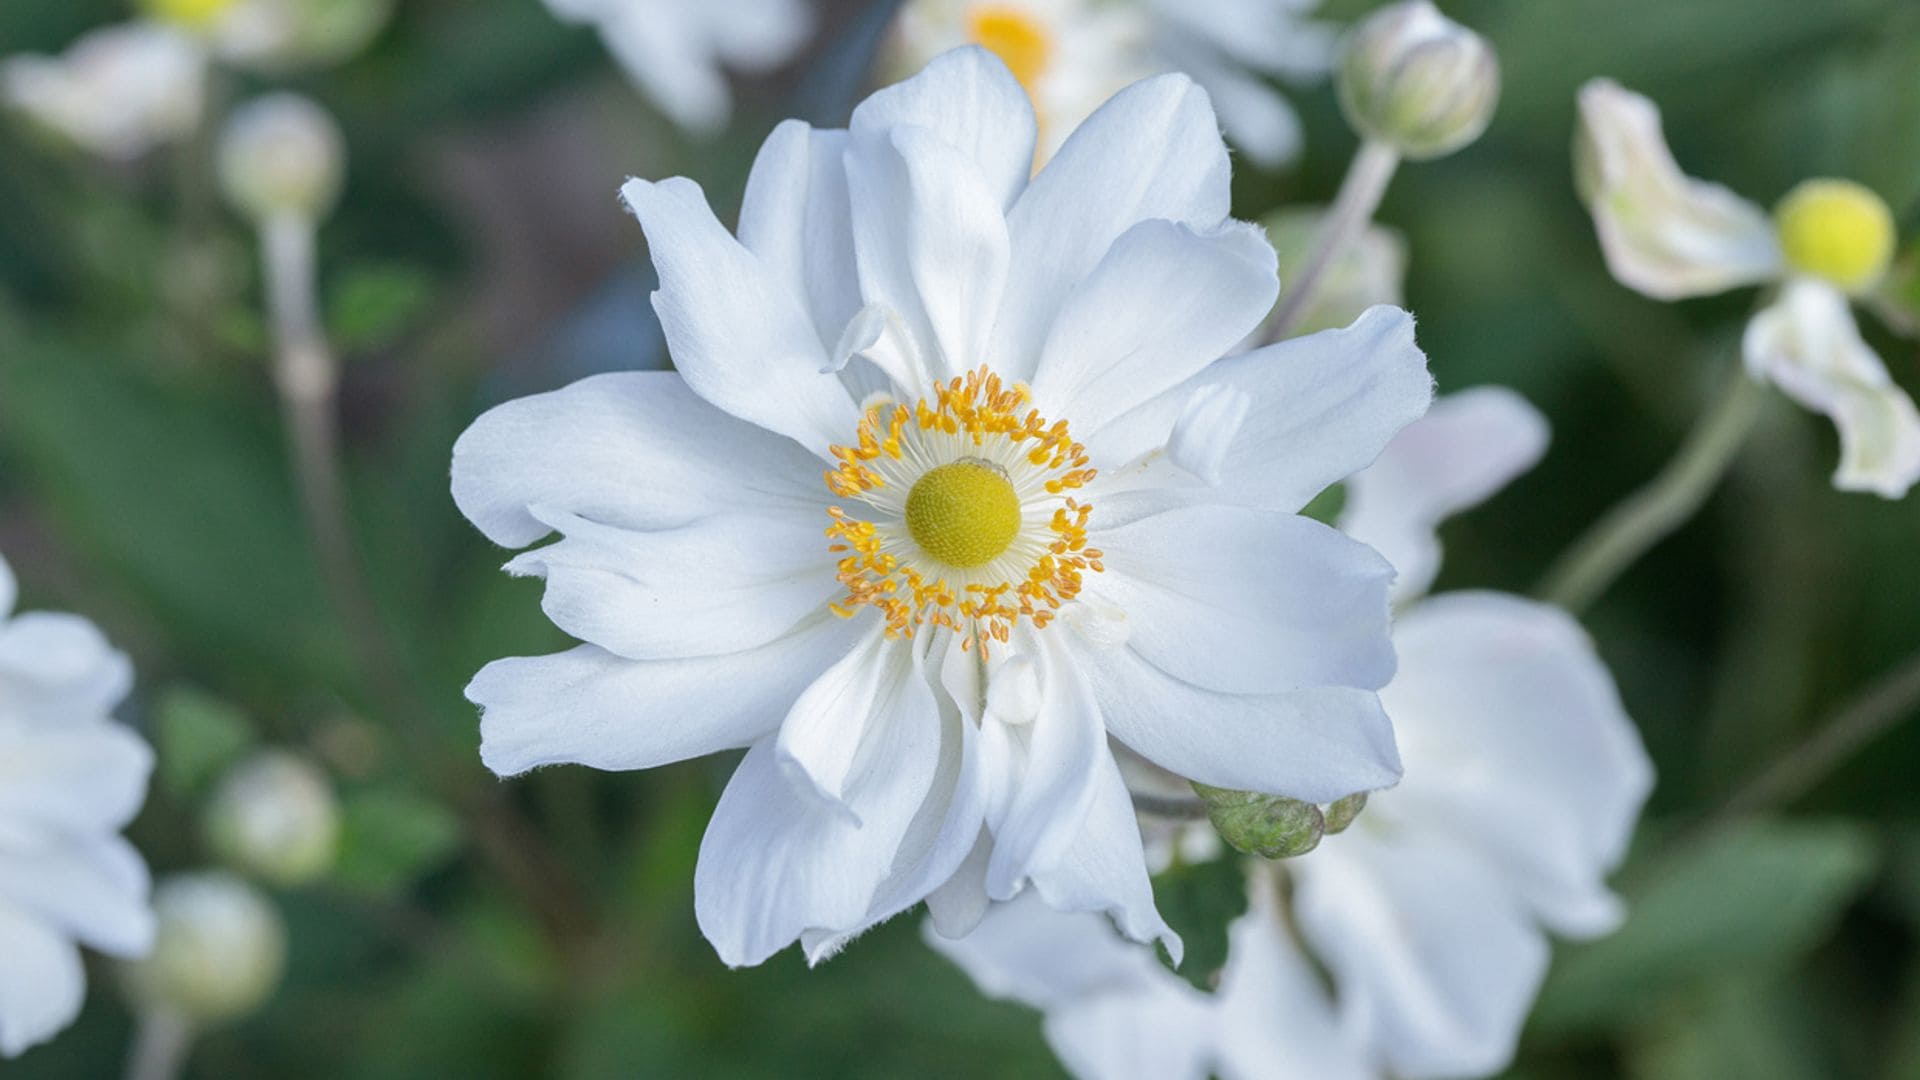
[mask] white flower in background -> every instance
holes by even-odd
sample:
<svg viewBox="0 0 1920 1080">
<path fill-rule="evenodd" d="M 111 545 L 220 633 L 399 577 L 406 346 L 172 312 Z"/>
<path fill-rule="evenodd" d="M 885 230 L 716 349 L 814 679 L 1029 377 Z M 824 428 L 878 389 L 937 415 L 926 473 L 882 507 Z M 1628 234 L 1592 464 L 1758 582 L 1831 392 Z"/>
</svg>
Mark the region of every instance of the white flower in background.
<svg viewBox="0 0 1920 1080">
<path fill-rule="evenodd" d="M 712 133 L 725 126 L 733 108 L 727 70 L 754 73 L 775 69 L 800 51 L 814 30 L 812 12 L 803 0 L 546 0 L 547 6 L 561 19 L 593 25 L 626 73 L 671 121 L 697 133 Z"/>
<path fill-rule="evenodd" d="M 564 539 L 514 559 L 510 571 L 546 578 L 545 611 L 585 645 L 555 656 L 494 662 L 467 689 L 483 710 L 482 758 L 503 776 L 559 761 L 630 770 L 747 746 L 707 832 L 694 882 L 700 926 L 729 964 L 755 964 L 800 937 L 815 960 L 863 929 L 927 898 L 944 928 L 964 933 L 988 905 L 1031 886 L 1052 907 L 1112 912 L 1130 937 L 1173 940 L 1154 908 L 1132 809 L 1107 737 L 1173 772 L 1223 786 L 1325 800 L 1394 782 L 1399 762 L 1375 692 L 1394 669 L 1386 634 L 1388 566 L 1370 550 L 1294 512 L 1327 485 L 1363 466 L 1429 402 L 1430 382 L 1405 312 L 1375 308 L 1351 328 L 1220 360 L 1266 313 L 1275 295 L 1274 256 L 1257 229 L 1228 219 L 1230 165 L 1205 93 L 1183 76 L 1158 76 L 1126 90 L 1093 116 L 1030 183 L 1036 119 L 1015 78 L 984 50 L 964 49 L 860 105 L 847 132 L 782 124 L 754 164 L 736 240 L 687 179 L 627 184 L 662 282 L 654 298 L 677 370 L 601 376 L 491 410 L 455 446 L 452 492 L 464 513 L 495 542 L 520 548 L 559 530 Z"/>
<path fill-rule="evenodd" d="M 386 24 L 392 14 L 393 0 L 144 0 L 143 7 L 153 18 L 192 33 L 210 54 L 238 67 L 274 71 L 340 62 L 364 48 Z"/>
<path fill-rule="evenodd" d="M 108 715 L 131 687 L 131 667 L 90 622 L 69 614 L 29 613 L 10 617 L 16 594 L 11 570 L 0 559 L 0 1053 L 11 1057 L 53 1036 L 77 1016 L 87 991 L 79 944 L 122 956 L 139 956 L 150 947 L 154 930 L 147 871 L 139 855 L 118 834 L 144 802 L 153 753 L 143 740 Z"/>
<path fill-rule="evenodd" d="M 183 138 L 196 127 L 202 110 L 206 72 L 203 56 L 191 38 L 177 30 L 154 23 L 134 22 L 95 30 L 82 37 L 61 57 L 19 55 L 0 62 L 0 96 L 10 107 L 93 154 L 114 161 L 131 161 L 157 146 Z"/>
<path fill-rule="evenodd" d="M 1388 555 L 1403 571 L 1397 597 L 1406 607 L 1394 630 L 1400 670 L 1383 694 L 1402 747 L 1407 777 L 1393 790 L 1375 792 L 1354 824 L 1306 855 L 1279 863 L 1250 862 L 1250 910 L 1233 928 L 1219 992 L 1203 996 L 1109 933 L 1011 905 L 991 913 L 973 937 L 938 945 L 987 991 L 1046 1009 L 1049 1042 L 1082 1077 L 1394 1076 L 1408 1078 L 1491 1075 L 1507 1064 L 1550 957 L 1545 929 L 1571 938 L 1603 935 L 1622 915 L 1603 878 L 1621 857 L 1651 783 L 1651 768 L 1603 664 L 1578 626 L 1558 609 L 1502 594 L 1464 592 L 1420 600 L 1438 568 L 1437 523 L 1486 498 L 1536 461 L 1547 443 L 1544 420 L 1509 391 L 1483 388 L 1444 398 L 1397 437 L 1375 464 L 1350 480 L 1343 527 Z M 1291 920 L 1282 920 L 1275 878 L 1291 875 Z M 1331 975 L 1332 1000 L 1325 997 L 1301 948 Z"/>
<path fill-rule="evenodd" d="M 999 54 L 1033 98 L 1041 123 L 1042 161 L 1058 148 L 1075 127 L 1117 91 L 1146 75 L 1176 70 L 1190 75 L 1207 90 L 1230 139 L 1252 160 L 1272 167 L 1297 156 L 1302 136 L 1297 115 L 1268 79 L 1302 83 L 1324 78 L 1332 69 L 1337 35 L 1331 26 L 1304 18 L 1316 0 L 975 0 L 906 0 L 896 20 L 889 63 L 895 71 L 908 74 L 949 49 L 973 43 Z"/>
<path fill-rule="evenodd" d="M 1576 166 L 1582 195 L 1592 211 L 1610 270 L 1619 281 L 1655 299 L 1674 299 L 1712 294 L 1751 284 L 1778 283 L 1778 293 L 1748 326 L 1743 349 L 1748 372 L 1758 381 L 1775 385 L 1800 404 L 1831 417 L 1840 433 L 1841 461 L 1832 483 L 1842 490 L 1872 491 L 1889 498 L 1902 497 L 1920 475 L 1920 412 L 1862 339 L 1849 307 L 1849 298 L 1868 295 L 1882 282 L 1897 240 L 1892 215 L 1876 194 L 1850 181 L 1816 180 L 1800 185 L 1781 202 L 1772 219 L 1759 207 L 1721 186 L 1687 177 L 1679 170 L 1664 139 L 1659 111 L 1651 101 L 1604 79 L 1583 87 Z"/>
</svg>

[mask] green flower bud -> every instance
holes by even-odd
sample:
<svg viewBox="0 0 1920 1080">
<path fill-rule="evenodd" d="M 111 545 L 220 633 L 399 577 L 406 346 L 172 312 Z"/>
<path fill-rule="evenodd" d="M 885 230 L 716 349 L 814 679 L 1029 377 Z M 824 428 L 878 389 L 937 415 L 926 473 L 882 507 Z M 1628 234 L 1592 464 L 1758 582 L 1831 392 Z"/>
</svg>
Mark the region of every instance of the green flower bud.
<svg viewBox="0 0 1920 1080">
<path fill-rule="evenodd" d="M 1405 0 L 1379 10 L 1359 25 L 1347 42 L 1338 73 L 1339 96 L 1348 121 L 1365 136 L 1382 141 L 1413 161 L 1437 158 L 1456 151 L 1481 136 L 1491 119 L 1500 93 L 1500 70 L 1494 51 L 1483 37 L 1443 16 L 1428 0 Z"/>
<path fill-rule="evenodd" d="M 1332 835 L 1345 831 L 1359 815 L 1367 804 L 1367 793 L 1363 792 L 1340 799 L 1324 808 L 1327 835 Z"/>
<path fill-rule="evenodd" d="M 212 801 L 206 821 L 210 846 L 222 860 L 275 886 L 293 886 L 312 882 L 330 870 L 337 856 L 340 828 L 338 802 L 324 772 L 306 759 L 283 751 L 267 751 L 239 765 L 224 778 Z"/>
<path fill-rule="evenodd" d="M 1316 847 L 1326 830 L 1325 820 L 1321 810 L 1315 805 L 1281 797 L 1212 787 L 1195 782 L 1193 788 L 1207 804 L 1209 820 L 1225 842 L 1240 852 L 1270 859 L 1290 858 L 1308 853 Z"/>
<path fill-rule="evenodd" d="M 218 172 L 226 196 L 238 212 L 258 223 L 288 216 L 317 222 L 332 209 L 341 188 L 345 154 L 343 137 L 332 117 L 310 100 L 288 93 L 277 93 L 254 100 L 235 111 L 222 132 L 218 154 Z"/>
<path fill-rule="evenodd" d="M 124 967 L 126 989 L 139 1007 L 202 1025 L 233 1019 L 253 1011 L 269 997 L 280 981 L 285 964 L 286 932 L 279 912 L 258 890 L 230 874 L 215 871 L 174 877 L 160 883 L 153 895 L 158 930 L 151 954 Z"/>
</svg>

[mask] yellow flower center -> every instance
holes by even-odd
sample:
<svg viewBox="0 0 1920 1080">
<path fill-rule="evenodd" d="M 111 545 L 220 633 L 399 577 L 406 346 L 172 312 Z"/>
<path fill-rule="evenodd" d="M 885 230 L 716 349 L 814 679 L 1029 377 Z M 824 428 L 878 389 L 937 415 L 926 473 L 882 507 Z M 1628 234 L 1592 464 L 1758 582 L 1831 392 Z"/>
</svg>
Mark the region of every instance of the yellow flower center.
<svg viewBox="0 0 1920 1080">
<path fill-rule="evenodd" d="M 146 5 L 153 15 L 157 18 L 193 29 L 200 30 L 209 28 L 237 4 L 238 0 L 146 0 Z"/>
<path fill-rule="evenodd" d="M 1004 471 L 989 462 L 968 459 L 931 469 L 914 484 L 907 499 L 905 519 L 912 538 L 932 557 L 954 568 L 973 568 L 988 564 L 1008 549 L 1020 529 L 1022 513 L 1020 500 Z"/>
<path fill-rule="evenodd" d="M 1028 12 L 1014 5 L 991 4 L 975 6 L 967 15 L 968 35 L 973 42 L 998 55 L 1030 95 L 1037 100 L 1036 87 L 1047 69 L 1053 50 L 1053 42 L 1046 28 Z"/>
<path fill-rule="evenodd" d="M 1810 180 L 1798 186 L 1782 200 L 1775 212 L 1776 227 L 1785 259 L 1794 270 L 1826 280 L 1853 294 L 1874 287 L 1885 273 L 1894 252 L 1896 232 L 1893 216 L 1884 201 L 1870 189 L 1848 180 Z"/>
<path fill-rule="evenodd" d="M 1074 496 L 1096 477 L 1082 445 L 1072 440 L 1065 421 L 1046 421 L 1030 405 L 1025 385 L 1007 385 L 984 367 L 937 387 L 931 401 L 875 404 L 863 415 L 854 445 L 831 448 L 840 464 L 824 476 L 833 494 L 862 504 L 858 511 L 830 505 L 829 550 L 842 556 L 836 574 L 848 592 L 830 609 L 848 619 L 867 606 L 882 613 L 890 636 L 909 634 L 925 624 L 961 633 L 963 648 L 1008 641 L 1013 625 L 1023 619 L 1040 629 L 1081 590 L 1084 573 L 1103 571 L 1102 552 L 1088 545 L 1087 526 L 1093 507 Z"/>
</svg>

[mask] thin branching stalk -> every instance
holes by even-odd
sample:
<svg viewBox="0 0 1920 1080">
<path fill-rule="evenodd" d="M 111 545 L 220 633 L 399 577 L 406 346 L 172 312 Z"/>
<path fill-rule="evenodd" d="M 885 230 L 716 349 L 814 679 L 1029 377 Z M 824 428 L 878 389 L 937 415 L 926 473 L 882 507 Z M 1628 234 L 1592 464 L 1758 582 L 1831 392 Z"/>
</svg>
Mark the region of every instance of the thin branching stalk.
<svg viewBox="0 0 1920 1080">
<path fill-rule="evenodd" d="M 1388 143 L 1369 139 L 1361 145 L 1316 236 L 1312 250 L 1294 282 L 1283 284 L 1283 296 L 1263 339 L 1270 344 L 1288 337 L 1308 310 L 1310 303 L 1334 263 L 1369 226 L 1402 158 Z"/>
<path fill-rule="evenodd" d="M 170 1010 L 149 1008 L 141 1010 L 137 1021 L 126 1070 L 127 1080 L 174 1080 L 181 1075 L 192 1045 L 192 1026 L 186 1018 Z"/>
<path fill-rule="evenodd" d="M 1723 478 L 1759 418 L 1766 394 L 1765 389 L 1737 369 L 1713 405 L 1704 413 L 1675 456 L 1652 481 L 1612 508 L 1557 560 L 1536 591 L 1538 596 L 1575 614 L 1583 613 L 1636 561 L 1695 514 Z"/>
</svg>

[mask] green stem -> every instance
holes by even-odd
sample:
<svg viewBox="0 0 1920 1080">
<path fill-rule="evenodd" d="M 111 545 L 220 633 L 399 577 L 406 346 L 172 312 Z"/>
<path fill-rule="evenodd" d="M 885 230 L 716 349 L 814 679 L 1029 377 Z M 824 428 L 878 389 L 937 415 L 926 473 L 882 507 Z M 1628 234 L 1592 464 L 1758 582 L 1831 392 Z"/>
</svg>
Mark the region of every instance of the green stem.
<svg viewBox="0 0 1920 1080">
<path fill-rule="evenodd" d="M 1382 141 L 1368 140 L 1360 146 L 1322 223 L 1313 248 L 1294 283 L 1283 284 L 1285 290 L 1263 340 L 1269 343 L 1283 340 L 1297 326 L 1333 264 L 1371 222 L 1401 160 L 1398 151 Z"/>
<path fill-rule="evenodd" d="M 1576 614 L 1584 612 L 1626 569 L 1695 514 L 1726 473 L 1759 418 L 1766 390 L 1736 369 L 1717 401 L 1704 413 L 1675 456 L 1652 481 L 1611 509 L 1555 563 L 1537 590 L 1538 596 Z"/>
</svg>

